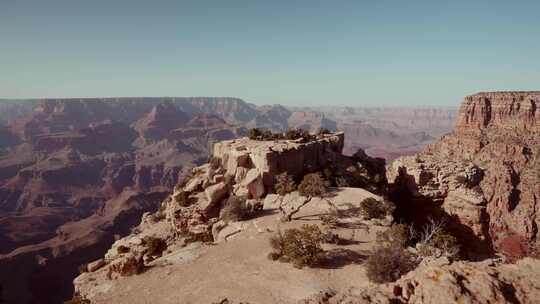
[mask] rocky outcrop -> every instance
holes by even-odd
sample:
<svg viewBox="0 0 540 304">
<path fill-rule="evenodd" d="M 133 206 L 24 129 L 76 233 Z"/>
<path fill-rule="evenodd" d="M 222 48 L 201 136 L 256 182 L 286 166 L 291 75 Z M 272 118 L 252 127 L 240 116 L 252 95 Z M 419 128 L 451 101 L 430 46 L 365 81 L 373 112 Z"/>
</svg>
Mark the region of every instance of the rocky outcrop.
<svg viewBox="0 0 540 304">
<path fill-rule="evenodd" d="M 496 250 L 500 251 L 513 258 L 526 255 L 538 240 L 538 227 L 540 223 L 540 215 L 537 211 L 540 191 L 540 144 L 539 137 L 540 115 L 536 108 L 540 102 L 540 92 L 493 92 L 476 94 L 465 98 L 460 109 L 455 130 L 416 156 L 399 159 L 389 167 L 389 181 L 395 185 L 394 190 L 406 188 L 408 193 L 429 198 L 435 203 L 440 202 L 444 210 L 456 216 L 459 221 L 473 230 L 475 234 L 489 240 Z M 457 184 L 450 181 L 459 177 Z"/>
<path fill-rule="evenodd" d="M 294 141 L 268 141 L 258 142 L 245 138 L 221 142 L 214 145 L 213 156 L 221 160 L 225 169 L 225 173 L 238 179 L 237 182 L 242 182 L 247 185 L 251 196 L 261 196 L 262 189 L 261 183 L 267 191 L 273 186 L 276 175 L 285 172 L 295 177 L 299 177 L 306 172 L 320 171 L 337 158 L 341 154 L 344 143 L 344 133 L 336 133 L 323 136 L 315 141 L 304 143 L 300 140 Z"/>
<path fill-rule="evenodd" d="M 328 295 L 325 303 L 333 304 L 356 303 L 376 303 L 380 304 L 401 303 L 430 304 L 449 303 L 536 303 L 540 293 L 540 260 L 528 259 L 521 260 L 514 264 L 501 264 L 496 261 L 489 260 L 475 263 L 465 262 L 448 263 L 446 259 L 442 258 L 434 261 L 426 261 L 415 270 L 409 273 L 393 283 L 352 290 L 346 292 Z M 304 304 L 319 303 L 316 297 L 299 302 Z"/>
</svg>

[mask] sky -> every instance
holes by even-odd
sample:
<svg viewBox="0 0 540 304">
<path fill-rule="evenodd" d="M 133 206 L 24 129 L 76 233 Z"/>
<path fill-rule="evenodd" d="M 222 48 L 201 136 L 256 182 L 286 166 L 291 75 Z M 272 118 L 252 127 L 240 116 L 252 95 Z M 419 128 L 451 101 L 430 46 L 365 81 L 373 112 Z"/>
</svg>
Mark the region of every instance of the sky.
<svg viewBox="0 0 540 304">
<path fill-rule="evenodd" d="M 9 98 L 149 96 L 225 96 L 238 97 L 257 104 L 374 106 L 413 105 L 449 106 L 458 104 L 463 96 L 481 91 L 506 90 L 540 90 L 540 1 L 460 1 L 407 1 L 403 0 L 309 1 L 252 1 L 219 0 L 211 1 L 65 0 L 0 0 L 0 97 Z"/>
</svg>

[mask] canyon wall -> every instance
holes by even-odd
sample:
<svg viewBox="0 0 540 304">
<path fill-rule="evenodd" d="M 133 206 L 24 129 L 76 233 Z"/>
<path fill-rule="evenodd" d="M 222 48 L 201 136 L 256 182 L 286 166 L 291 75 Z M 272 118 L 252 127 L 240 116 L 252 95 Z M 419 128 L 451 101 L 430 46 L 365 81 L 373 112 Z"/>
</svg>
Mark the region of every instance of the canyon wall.
<svg viewBox="0 0 540 304">
<path fill-rule="evenodd" d="M 397 188 L 405 188 L 416 197 L 429 198 L 464 225 L 472 228 L 476 236 L 489 242 L 494 249 L 514 257 L 527 255 L 538 240 L 538 226 L 540 222 L 540 216 L 538 212 L 540 193 L 540 114 L 537 109 L 540 104 L 540 92 L 491 92 L 477 94 L 466 97 L 461 106 L 454 131 L 415 156 L 399 158 L 389 168 L 389 180 Z"/>
</svg>

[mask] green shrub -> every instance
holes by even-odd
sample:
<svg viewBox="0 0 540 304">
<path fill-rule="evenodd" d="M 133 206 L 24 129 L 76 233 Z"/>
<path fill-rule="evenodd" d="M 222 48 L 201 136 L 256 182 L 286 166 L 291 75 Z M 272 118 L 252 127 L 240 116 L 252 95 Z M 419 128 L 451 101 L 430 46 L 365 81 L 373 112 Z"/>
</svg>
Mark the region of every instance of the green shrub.
<svg viewBox="0 0 540 304">
<path fill-rule="evenodd" d="M 415 258 L 412 254 L 400 247 L 394 247 L 391 246 L 387 247 L 381 247 L 376 249 L 367 259 L 367 276 L 372 282 L 379 283 L 384 283 L 396 281 L 398 279 L 403 275 L 412 270 L 416 267 L 416 263 Z"/>
<path fill-rule="evenodd" d="M 248 134 L 249 139 L 254 140 L 260 140 L 261 136 L 262 138 L 262 133 L 263 133 L 261 129 L 257 128 L 251 128 L 253 129 L 249 129 Z"/>
<path fill-rule="evenodd" d="M 380 219 L 384 218 L 387 214 L 388 213 L 388 209 L 384 202 L 379 201 L 374 198 L 370 197 L 363 200 L 360 205 L 361 213 L 365 218 L 370 219 Z"/>
<path fill-rule="evenodd" d="M 414 231 L 409 225 L 405 224 L 393 224 L 390 228 L 383 232 L 377 232 L 377 241 L 386 245 L 389 246 L 405 248 L 411 245 L 411 241 L 414 236 Z"/>
<path fill-rule="evenodd" d="M 143 239 L 143 241 L 147 249 L 146 253 L 150 256 L 161 256 L 163 252 L 167 249 L 167 243 L 163 239 L 155 237 L 148 236 Z"/>
<path fill-rule="evenodd" d="M 307 266 L 313 267 L 322 261 L 324 251 L 321 246 L 323 239 L 323 234 L 317 225 L 304 225 L 299 229 L 288 229 L 282 234 L 281 232 L 270 238 L 270 244 L 274 251 L 269 256 L 271 259 L 276 260 L 290 261 L 295 267 L 300 268 Z"/>
<path fill-rule="evenodd" d="M 312 173 L 304 176 L 304 177 L 298 188 L 300 195 L 308 197 L 320 197 L 327 193 L 328 189 L 327 182 L 321 177 L 320 173 Z"/>
<path fill-rule="evenodd" d="M 240 221 L 246 219 L 249 213 L 249 211 L 246 205 L 246 198 L 233 195 L 231 195 L 225 202 L 220 212 L 220 218 L 226 222 L 235 221 Z"/>
<path fill-rule="evenodd" d="M 276 176 L 275 190 L 277 194 L 283 196 L 296 190 L 297 186 L 295 182 L 292 177 L 285 172 Z"/>
</svg>

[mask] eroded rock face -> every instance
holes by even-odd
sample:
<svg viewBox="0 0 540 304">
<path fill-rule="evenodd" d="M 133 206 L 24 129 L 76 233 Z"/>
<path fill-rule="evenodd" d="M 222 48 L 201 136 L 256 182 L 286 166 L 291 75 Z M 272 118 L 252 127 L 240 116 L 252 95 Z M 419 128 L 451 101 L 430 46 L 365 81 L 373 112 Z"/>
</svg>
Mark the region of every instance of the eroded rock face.
<svg viewBox="0 0 540 304">
<path fill-rule="evenodd" d="M 527 258 L 519 261 L 515 264 L 500 264 L 490 260 L 476 263 L 464 262 L 455 262 L 450 265 L 446 259 L 442 258 L 436 260 L 423 263 L 416 269 L 393 283 L 374 286 L 370 288 L 358 289 L 329 296 L 325 303 L 337 304 L 352 303 L 375 303 L 384 304 L 399 303 L 432 304 L 447 303 L 536 303 L 540 294 L 540 260 Z M 321 303 L 315 299 L 306 300 L 300 303 Z"/>
<path fill-rule="evenodd" d="M 213 156 L 220 159 L 228 175 L 233 176 L 244 175 L 244 168 L 249 169 L 246 173 L 247 184 L 251 185 L 260 177 L 266 190 L 273 186 L 275 175 L 285 172 L 296 177 L 300 177 L 305 172 L 321 170 L 329 163 L 336 159 L 341 154 L 344 143 L 344 133 L 339 133 L 326 135 L 315 141 L 304 143 L 297 141 L 255 141 L 244 138 L 221 142 L 214 145 Z M 261 196 L 261 190 L 260 183 L 256 182 L 250 189 L 250 195 Z"/>
<path fill-rule="evenodd" d="M 540 92 L 494 92 L 476 94 L 465 98 L 460 109 L 455 130 L 416 156 L 400 158 L 390 166 L 388 178 L 390 182 L 406 188 L 415 196 L 425 196 L 435 202 L 442 202 L 442 208 L 457 216 L 464 224 L 468 226 L 479 236 L 489 237 L 496 249 L 512 257 L 527 255 L 529 249 L 538 239 L 538 227 L 540 220 L 538 209 L 540 190 L 540 112 L 536 109 L 540 103 Z M 458 176 L 464 176 L 459 178 L 461 185 L 450 182 Z"/>
</svg>

